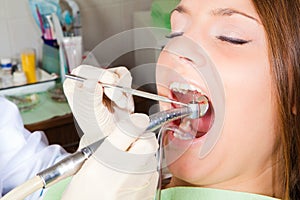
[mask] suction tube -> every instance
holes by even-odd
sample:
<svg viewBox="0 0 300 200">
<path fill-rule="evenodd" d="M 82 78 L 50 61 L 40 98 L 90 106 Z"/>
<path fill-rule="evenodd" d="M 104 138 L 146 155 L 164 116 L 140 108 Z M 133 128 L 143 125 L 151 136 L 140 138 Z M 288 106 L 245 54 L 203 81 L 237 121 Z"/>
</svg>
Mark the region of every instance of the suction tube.
<svg viewBox="0 0 300 200">
<path fill-rule="evenodd" d="M 0 199 L 2 200 L 22 200 L 26 197 L 33 193 L 44 186 L 43 180 L 38 176 L 36 176 L 26 182 L 20 186 L 16 188 Z"/>
</svg>

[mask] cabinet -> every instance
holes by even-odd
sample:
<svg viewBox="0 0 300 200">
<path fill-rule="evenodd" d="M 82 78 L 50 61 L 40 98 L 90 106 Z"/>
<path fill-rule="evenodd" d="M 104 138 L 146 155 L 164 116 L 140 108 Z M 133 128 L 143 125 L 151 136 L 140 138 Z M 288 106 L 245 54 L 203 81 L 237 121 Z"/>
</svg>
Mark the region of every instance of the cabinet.
<svg viewBox="0 0 300 200">
<path fill-rule="evenodd" d="M 72 113 L 70 108 L 67 102 L 57 102 L 51 99 L 47 93 L 48 92 L 40 92 L 42 93 L 37 93 L 39 101 L 37 105 L 29 111 L 21 112 L 21 116 L 26 129 L 27 129 L 31 132 L 38 131 L 44 131 L 50 144 L 58 144 L 65 148 L 69 152 L 73 152 L 77 149 L 79 141 L 79 137 L 76 130 Z"/>
<path fill-rule="evenodd" d="M 32 132 L 35 131 L 44 131 L 48 139 L 50 145 L 51 144 L 59 144 L 69 152 L 73 152 L 77 150 L 79 142 L 80 137 L 77 133 L 72 114 L 65 114 L 67 115 L 53 117 L 53 118 L 39 122 L 31 124 L 27 124 L 26 123 L 25 128 Z"/>
</svg>

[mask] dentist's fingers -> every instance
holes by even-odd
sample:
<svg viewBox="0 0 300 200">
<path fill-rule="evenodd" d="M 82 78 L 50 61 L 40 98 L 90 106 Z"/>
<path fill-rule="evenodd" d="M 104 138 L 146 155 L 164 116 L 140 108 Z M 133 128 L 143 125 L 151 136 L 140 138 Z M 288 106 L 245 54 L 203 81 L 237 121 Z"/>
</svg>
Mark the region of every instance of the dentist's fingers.
<svg viewBox="0 0 300 200">
<path fill-rule="evenodd" d="M 128 111 L 133 112 L 134 108 L 133 104 L 134 105 L 132 97 L 118 89 L 114 88 L 103 88 L 101 84 L 97 83 L 100 82 L 124 86 L 129 87 L 131 86 L 132 78 L 129 71 L 124 67 L 120 67 L 109 69 L 104 69 L 87 65 L 82 65 L 72 70 L 72 74 L 86 78 L 88 80 L 82 81 L 84 82 L 72 81 L 75 83 L 71 83 L 68 79 L 66 86 L 66 90 L 68 93 L 72 93 L 67 91 L 73 91 L 80 88 L 87 92 L 94 93 L 95 97 L 102 101 L 103 95 L 103 90 L 105 95 L 113 102 L 119 107 L 123 109 L 127 109 Z M 72 95 L 67 95 L 70 96 Z"/>
<path fill-rule="evenodd" d="M 132 82 L 132 78 L 131 74 L 127 68 L 122 66 L 120 67 L 119 67 L 108 69 L 109 71 L 114 73 L 118 75 L 119 79 L 118 85 L 119 84 L 121 86 L 127 87 L 131 87 Z"/>
<path fill-rule="evenodd" d="M 112 84 L 130 88 L 132 83 L 132 77 L 130 73 L 126 67 L 118 67 L 109 69 L 108 68 L 108 72 L 111 72 L 114 76 L 113 78 L 109 77 L 107 73 L 101 78 L 100 82 Z M 115 88 L 106 88 L 105 87 L 104 92 L 113 102 L 117 104 L 118 107 L 128 110 L 129 112 L 133 112 L 134 108 L 134 104 L 132 96 L 123 92 L 119 89 Z"/>
<path fill-rule="evenodd" d="M 144 131 L 147 127 L 149 123 L 149 118 L 147 115 L 139 113 L 133 113 L 135 114 L 128 115 L 128 117 L 121 120 L 117 123 L 115 128 L 111 134 L 109 135 L 108 140 L 112 144 L 117 148 L 123 151 L 127 151 L 130 146 L 135 142 Z"/>
</svg>

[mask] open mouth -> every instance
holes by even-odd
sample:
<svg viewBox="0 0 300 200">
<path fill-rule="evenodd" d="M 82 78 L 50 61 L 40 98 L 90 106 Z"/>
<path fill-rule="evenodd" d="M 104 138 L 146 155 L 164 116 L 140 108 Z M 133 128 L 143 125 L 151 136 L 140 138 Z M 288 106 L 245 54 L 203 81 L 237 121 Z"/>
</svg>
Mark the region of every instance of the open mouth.
<svg viewBox="0 0 300 200">
<path fill-rule="evenodd" d="M 196 119 L 185 118 L 177 120 L 172 122 L 172 126 L 178 128 L 176 132 L 174 128 L 173 135 L 177 138 L 186 140 L 190 139 L 203 137 L 207 133 L 211 127 L 213 123 L 214 117 L 214 112 L 211 101 L 209 101 L 209 108 L 204 116 Z M 177 101 L 184 103 L 197 102 L 202 103 L 198 101 L 202 98 L 200 97 L 206 96 L 209 100 L 209 97 L 200 89 L 188 84 L 175 82 L 170 85 L 171 98 Z M 191 135 L 194 137 L 184 137 L 181 135 Z M 171 106 L 175 108 L 179 106 L 172 104 Z"/>
</svg>

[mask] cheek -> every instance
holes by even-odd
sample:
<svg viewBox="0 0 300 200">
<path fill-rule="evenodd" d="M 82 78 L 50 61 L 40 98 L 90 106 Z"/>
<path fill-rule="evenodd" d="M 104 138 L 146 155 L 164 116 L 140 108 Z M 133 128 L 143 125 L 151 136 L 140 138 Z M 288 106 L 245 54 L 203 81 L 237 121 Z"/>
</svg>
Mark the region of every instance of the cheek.
<svg viewBox="0 0 300 200">
<path fill-rule="evenodd" d="M 274 108 L 275 108 L 272 95 L 272 89 L 271 76 L 267 53 L 263 50 L 265 46 L 260 46 L 261 53 L 252 48 L 246 52 L 237 53 L 235 52 L 230 55 L 232 59 L 229 59 L 223 55 L 219 55 L 215 61 L 224 85 L 226 104 L 224 131 L 223 136 L 231 141 L 235 141 L 236 150 L 251 158 L 254 152 L 263 157 L 266 152 L 269 153 L 272 151 L 274 140 L 274 116 L 275 118 Z M 227 145 L 231 145 L 229 141 Z"/>
<path fill-rule="evenodd" d="M 224 130 L 224 136 L 235 140 L 236 146 L 236 150 L 252 159 L 253 152 L 257 154 L 257 158 L 261 157 L 265 159 L 267 153 L 269 157 L 273 147 L 275 134 L 274 131 L 274 119 L 275 115 L 274 110 L 274 105 L 272 95 L 271 78 L 269 68 L 267 62 L 264 61 L 267 56 L 263 58 L 255 60 L 247 59 L 248 63 L 244 62 L 239 63 L 240 67 L 234 68 L 234 71 L 230 72 L 224 71 L 223 74 L 226 98 L 226 114 L 225 125 L 228 131 Z"/>
<path fill-rule="evenodd" d="M 219 68 L 220 74 L 223 80 L 226 98 L 226 115 L 225 124 L 228 123 L 228 126 L 233 127 L 244 135 L 246 134 L 257 138 L 264 137 L 263 133 L 272 130 L 273 124 L 273 109 L 271 79 L 269 66 L 266 57 L 258 58 L 240 59 L 234 62 L 222 62 L 223 66 Z"/>
</svg>

